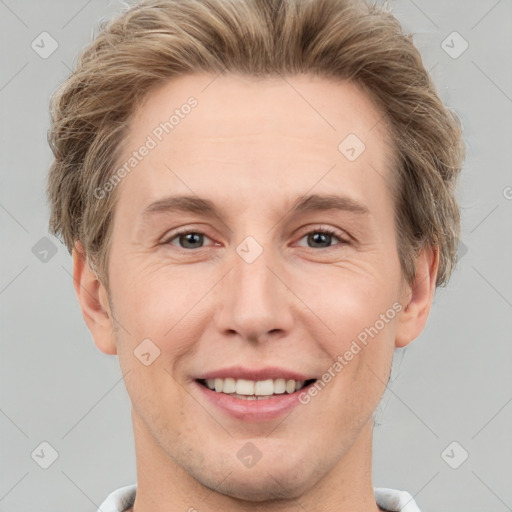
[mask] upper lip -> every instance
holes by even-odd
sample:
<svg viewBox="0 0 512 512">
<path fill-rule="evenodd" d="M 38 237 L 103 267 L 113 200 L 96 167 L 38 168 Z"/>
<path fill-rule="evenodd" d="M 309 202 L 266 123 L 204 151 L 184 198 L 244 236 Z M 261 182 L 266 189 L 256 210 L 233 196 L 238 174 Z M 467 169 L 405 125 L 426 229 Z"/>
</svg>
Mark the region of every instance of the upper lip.
<svg viewBox="0 0 512 512">
<path fill-rule="evenodd" d="M 197 377 L 198 380 L 202 380 L 219 378 L 223 379 L 227 378 L 242 379 L 257 381 L 267 380 L 271 379 L 273 380 L 281 378 L 288 380 L 304 381 L 314 379 L 316 377 L 307 376 L 301 373 L 288 369 L 276 367 L 254 368 L 249 368 L 237 366 L 233 366 L 207 372 Z"/>
</svg>

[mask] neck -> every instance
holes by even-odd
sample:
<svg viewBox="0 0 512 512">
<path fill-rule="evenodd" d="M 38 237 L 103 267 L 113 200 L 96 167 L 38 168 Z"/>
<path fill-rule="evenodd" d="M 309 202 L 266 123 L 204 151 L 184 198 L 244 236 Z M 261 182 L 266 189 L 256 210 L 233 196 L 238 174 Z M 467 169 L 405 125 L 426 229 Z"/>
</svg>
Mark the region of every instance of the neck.
<svg viewBox="0 0 512 512">
<path fill-rule="evenodd" d="M 132 409 L 137 466 L 137 489 L 135 502 L 129 512 L 168 512 L 176 510 L 191 512 L 216 512 L 220 510 L 227 512 L 295 512 L 299 510 L 321 510 L 325 512 L 378 512 L 382 510 L 375 502 L 371 475 L 373 420 L 369 421 L 351 447 L 331 470 L 325 474 L 310 488 L 306 489 L 298 495 L 282 499 L 273 499 L 256 502 L 235 498 L 206 487 L 192 477 L 172 460 L 156 442 L 144 423 Z"/>
</svg>

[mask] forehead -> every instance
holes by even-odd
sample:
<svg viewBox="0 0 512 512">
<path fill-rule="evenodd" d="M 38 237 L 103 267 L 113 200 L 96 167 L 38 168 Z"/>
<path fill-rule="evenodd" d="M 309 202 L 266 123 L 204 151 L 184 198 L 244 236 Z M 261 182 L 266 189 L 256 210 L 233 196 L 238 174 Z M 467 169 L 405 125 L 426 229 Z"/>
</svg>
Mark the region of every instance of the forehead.
<svg viewBox="0 0 512 512">
<path fill-rule="evenodd" d="M 120 186 L 146 201 L 158 199 L 164 183 L 175 191 L 205 195 L 215 186 L 216 195 L 223 194 L 218 185 L 222 183 L 226 198 L 232 196 L 233 189 L 252 197 L 265 197 L 268 188 L 291 191 L 295 186 L 302 195 L 311 187 L 327 189 L 350 181 L 371 184 L 382 188 L 387 181 L 388 163 L 391 152 L 387 129 L 381 113 L 368 96 L 353 83 L 306 75 L 260 78 L 230 74 L 226 75 L 192 74 L 173 79 L 152 89 L 133 117 L 125 147 L 124 162 L 142 146 L 152 146 Z"/>
<path fill-rule="evenodd" d="M 355 83 L 308 75 L 298 75 L 263 78 L 233 74 L 215 76 L 208 74 L 189 74 L 160 84 L 148 93 L 132 120 L 130 138 L 133 143 L 138 137 L 152 133 L 157 127 L 155 121 L 165 122 L 171 120 L 173 140 L 177 142 L 190 141 L 192 135 L 239 136 L 271 134 L 283 130 L 285 135 L 303 137 L 306 133 L 322 135 L 328 145 L 336 144 L 348 128 L 361 137 L 374 139 L 367 133 L 374 130 L 377 137 L 387 137 L 383 125 L 381 112 L 371 100 Z M 236 133 L 232 130 L 235 126 L 240 130 Z M 189 116 L 193 122 L 184 122 Z M 189 107 L 192 102 L 195 106 Z"/>
</svg>

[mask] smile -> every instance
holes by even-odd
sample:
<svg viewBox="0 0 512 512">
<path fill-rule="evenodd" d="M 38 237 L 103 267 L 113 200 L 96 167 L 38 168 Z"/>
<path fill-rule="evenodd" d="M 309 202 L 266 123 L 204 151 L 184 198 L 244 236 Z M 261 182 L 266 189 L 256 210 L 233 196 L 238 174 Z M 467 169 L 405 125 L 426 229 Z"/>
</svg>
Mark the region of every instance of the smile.
<svg viewBox="0 0 512 512">
<path fill-rule="evenodd" d="M 222 393 L 238 399 L 247 400 L 261 400 L 270 399 L 278 395 L 296 393 L 316 380 L 314 379 L 303 381 L 283 378 L 260 380 L 257 381 L 245 379 L 237 379 L 229 378 L 199 379 L 198 382 L 209 389 L 218 393 Z"/>
<path fill-rule="evenodd" d="M 254 423 L 274 421 L 287 415 L 294 409 L 302 405 L 299 399 L 300 394 L 305 392 L 315 383 L 317 379 L 300 380 L 280 378 L 257 380 L 244 379 L 224 376 L 224 378 L 217 377 L 213 378 L 196 379 L 194 383 L 198 394 L 198 399 L 200 403 L 208 404 L 216 410 L 236 420 L 246 423 Z"/>
</svg>

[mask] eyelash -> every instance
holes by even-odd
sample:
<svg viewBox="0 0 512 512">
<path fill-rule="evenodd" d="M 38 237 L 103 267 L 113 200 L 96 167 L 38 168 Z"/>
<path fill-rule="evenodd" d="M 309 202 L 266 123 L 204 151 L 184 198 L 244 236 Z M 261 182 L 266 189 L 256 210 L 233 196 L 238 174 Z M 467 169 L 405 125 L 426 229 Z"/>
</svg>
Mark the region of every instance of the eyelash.
<svg viewBox="0 0 512 512">
<path fill-rule="evenodd" d="M 340 236 L 339 232 L 331 228 L 318 228 L 309 231 L 303 234 L 299 240 L 301 240 L 308 235 L 313 234 L 325 234 L 335 238 L 340 242 L 338 245 L 348 245 L 350 242 L 342 237 Z M 171 245 L 171 242 L 176 239 L 183 235 L 190 234 L 202 235 L 209 238 L 206 234 L 200 231 L 193 230 L 189 229 L 185 229 L 177 231 L 170 237 L 166 239 L 162 242 L 162 245 Z M 195 249 L 189 249 L 177 246 L 177 248 L 184 251 L 188 252 L 205 248 L 206 247 L 202 247 Z M 318 249 L 328 250 L 337 247 L 335 245 L 324 248 L 316 248 Z M 315 249 L 315 248 L 309 247 L 309 249 Z"/>
</svg>

